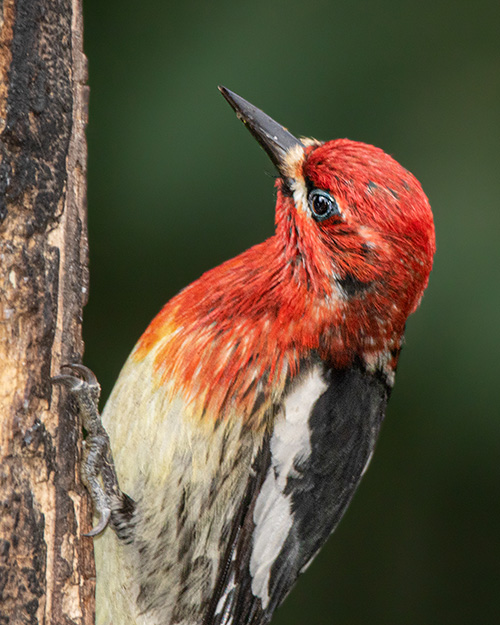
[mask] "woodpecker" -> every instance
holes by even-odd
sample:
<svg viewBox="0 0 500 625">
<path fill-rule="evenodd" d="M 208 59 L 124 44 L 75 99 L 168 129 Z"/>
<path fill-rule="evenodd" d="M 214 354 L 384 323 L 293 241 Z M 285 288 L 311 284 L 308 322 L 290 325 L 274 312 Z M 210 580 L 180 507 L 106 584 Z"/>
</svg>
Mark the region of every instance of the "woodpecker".
<svg viewBox="0 0 500 625">
<path fill-rule="evenodd" d="M 418 306 L 428 282 L 435 249 L 434 224 L 428 200 L 415 177 L 379 148 L 342 138 L 326 142 L 296 137 L 253 105 L 222 86 L 220 91 L 277 167 L 275 235 L 208 272 L 169 301 L 142 335 L 124 366 L 100 419 L 95 407 L 100 389 L 92 373 L 78 364 L 54 379 L 70 388 L 77 399 L 88 434 L 83 473 L 101 518 L 91 536 L 101 532 L 108 522 L 113 527 L 95 538 L 98 625 L 265 625 L 338 524 L 372 456 L 393 384 L 407 318 Z"/>
</svg>

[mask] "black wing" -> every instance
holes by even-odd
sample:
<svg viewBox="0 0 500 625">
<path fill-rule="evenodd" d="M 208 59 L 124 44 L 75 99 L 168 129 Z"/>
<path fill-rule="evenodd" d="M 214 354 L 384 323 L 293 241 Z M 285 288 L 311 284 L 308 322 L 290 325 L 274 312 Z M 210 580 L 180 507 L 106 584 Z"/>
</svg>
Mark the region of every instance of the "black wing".
<svg viewBox="0 0 500 625">
<path fill-rule="evenodd" d="M 322 368 L 321 374 L 325 389 L 310 405 L 304 404 L 309 413 L 303 416 L 309 438 L 307 452 L 298 455 L 286 474 L 280 474 L 273 457 L 280 452 L 275 430 L 266 441 L 256 462 L 254 475 L 251 479 L 234 528 L 230 547 L 219 573 L 219 583 L 203 625 L 265 625 L 269 622 L 275 609 L 281 604 L 300 574 L 312 560 L 339 522 L 353 495 L 372 454 L 384 415 L 390 389 L 382 375 L 367 372 L 360 365 L 349 369 Z M 266 551 L 266 540 L 272 546 Z"/>
</svg>

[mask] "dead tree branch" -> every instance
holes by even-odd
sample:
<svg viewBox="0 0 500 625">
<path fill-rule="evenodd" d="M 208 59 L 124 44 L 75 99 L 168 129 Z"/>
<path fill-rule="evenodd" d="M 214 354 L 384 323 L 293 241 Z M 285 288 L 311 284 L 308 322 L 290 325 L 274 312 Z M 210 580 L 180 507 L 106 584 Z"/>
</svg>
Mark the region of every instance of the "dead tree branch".
<svg viewBox="0 0 500 625">
<path fill-rule="evenodd" d="M 90 624 L 94 623 L 92 542 L 80 535 L 89 528 L 89 506 L 79 478 L 80 427 L 59 397 L 59 390 L 51 388 L 50 379 L 66 362 L 80 362 L 84 348 L 81 336 L 82 309 L 87 297 L 86 172 L 86 143 L 84 133 L 87 116 L 86 60 L 83 53 L 81 0 L 4 0 L 0 5 L 0 496 L 0 623 Z"/>
</svg>

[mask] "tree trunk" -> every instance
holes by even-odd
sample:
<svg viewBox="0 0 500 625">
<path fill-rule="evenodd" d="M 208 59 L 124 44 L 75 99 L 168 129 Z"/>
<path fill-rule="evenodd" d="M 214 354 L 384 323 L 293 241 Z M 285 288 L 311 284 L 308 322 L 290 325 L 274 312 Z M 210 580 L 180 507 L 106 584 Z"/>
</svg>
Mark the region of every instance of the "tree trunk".
<svg viewBox="0 0 500 625">
<path fill-rule="evenodd" d="M 86 625 L 94 623 L 94 575 L 91 539 L 81 536 L 90 526 L 89 502 L 79 480 L 81 429 L 65 402 L 59 400 L 59 388 L 51 388 L 50 377 L 58 373 L 64 363 L 81 361 L 83 346 L 81 335 L 82 308 L 87 298 L 86 173 L 86 146 L 84 132 L 87 116 L 86 58 L 83 54 L 81 0 L 4 0 L 0 2 L 0 428 L 0 624 L 42 623 L 49 625 L 76 623 Z"/>
</svg>

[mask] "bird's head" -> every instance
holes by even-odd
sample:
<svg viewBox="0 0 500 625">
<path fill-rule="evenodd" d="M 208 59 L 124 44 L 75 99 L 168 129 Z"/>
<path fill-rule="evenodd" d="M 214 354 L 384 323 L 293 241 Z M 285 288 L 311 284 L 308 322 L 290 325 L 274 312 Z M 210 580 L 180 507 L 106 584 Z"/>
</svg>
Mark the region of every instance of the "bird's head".
<svg viewBox="0 0 500 625">
<path fill-rule="evenodd" d="M 413 175 L 382 150 L 370 145 L 345 139 L 324 142 L 296 137 L 260 110 L 224 87 L 219 87 L 223 95 L 267 153 L 278 170 L 276 222 L 277 239 L 282 246 L 295 279 L 317 294 L 318 298 L 342 313 L 343 327 L 356 343 L 365 335 L 368 347 L 377 337 L 383 340 L 402 335 L 407 317 L 417 307 L 427 284 L 435 248 L 434 225 L 429 203 L 419 183 Z"/>
</svg>

